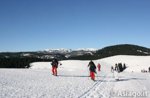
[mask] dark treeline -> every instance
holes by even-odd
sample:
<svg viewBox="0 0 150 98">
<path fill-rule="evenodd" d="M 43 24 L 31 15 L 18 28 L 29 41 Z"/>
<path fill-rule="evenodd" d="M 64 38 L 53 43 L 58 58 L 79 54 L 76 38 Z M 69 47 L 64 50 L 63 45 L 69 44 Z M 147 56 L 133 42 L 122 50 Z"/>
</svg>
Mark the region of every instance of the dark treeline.
<svg viewBox="0 0 150 98">
<path fill-rule="evenodd" d="M 0 68 L 29 68 L 30 67 L 30 63 L 34 62 L 43 61 L 50 61 L 52 60 L 44 59 L 37 58 L 31 57 L 21 57 L 23 58 L 18 57 L 15 57 L 11 58 L 0 58 Z"/>
<path fill-rule="evenodd" d="M 144 56 L 149 56 L 150 54 L 150 49 L 148 48 L 143 47 L 135 45 L 123 44 L 121 45 L 117 45 L 105 47 L 97 51 L 96 52 L 95 54 L 91 55 L 84 55 L 73 57 L 68 58 L 70 59 L 74 59 L 87 60 L 99 59 L 112 56 L 119 55 L 129 55 Z"/>
</svg>

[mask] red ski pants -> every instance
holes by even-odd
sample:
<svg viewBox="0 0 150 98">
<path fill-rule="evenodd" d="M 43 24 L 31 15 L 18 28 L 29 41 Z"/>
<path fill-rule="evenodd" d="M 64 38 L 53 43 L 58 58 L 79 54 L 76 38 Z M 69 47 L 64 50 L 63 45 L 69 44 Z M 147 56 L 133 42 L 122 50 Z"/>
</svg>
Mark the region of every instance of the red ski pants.
<svg viewBox="0 0 150 98">
<path fill-rule="evenodd" d="M 95 73 L 94 72 L 90 72 L 90 76 L 92 80 L 95 80 Z"/>
<path fill-rule="evenodd" d="M 52 73 L 53 75 L 57 75 L 57 67 L 52 67 Z"/>
</svg>

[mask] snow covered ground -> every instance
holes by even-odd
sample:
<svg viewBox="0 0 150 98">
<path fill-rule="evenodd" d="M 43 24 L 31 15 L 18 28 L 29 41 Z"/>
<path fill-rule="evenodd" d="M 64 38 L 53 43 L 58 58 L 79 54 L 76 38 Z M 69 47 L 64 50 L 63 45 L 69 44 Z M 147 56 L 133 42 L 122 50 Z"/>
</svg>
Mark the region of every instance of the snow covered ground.
<svg viewBox="0 0 150 98">
<path fill-rule="evenodd" d="M 97 60 L 93 60 L 96 65 L 100 63 L 102 67 L 101 72 L 97 72 L 96 77 L 96 81 L 92 81 L 89 76 L 89 71 L 87 66 L 89 62 L 90 61 L 71 60 L 61 61 L 62 65 L 58 67 L 58 75 L 57 77 L 52 75 L 51 72 L 51 67 L 50 62 L 36 62 L 31 64 L 32 67 L 29 69 L 0 69 L 0 98 L 126 98 L 150 98 L 150 73 L 141 73 L 141 70 L 148 70 L 148 67 L 150 67 L 150 56 L 128 56 L 120 55 Z M 118 74 L 118 76 L 120 80 L 118 81 L 115 80 L 115 76 L 110 70 L 111 66 L 113 66 L 117 63 L 121 63 L 120 62 L 126 64 L 128 68 L 123 72 Z"/>
</svg>

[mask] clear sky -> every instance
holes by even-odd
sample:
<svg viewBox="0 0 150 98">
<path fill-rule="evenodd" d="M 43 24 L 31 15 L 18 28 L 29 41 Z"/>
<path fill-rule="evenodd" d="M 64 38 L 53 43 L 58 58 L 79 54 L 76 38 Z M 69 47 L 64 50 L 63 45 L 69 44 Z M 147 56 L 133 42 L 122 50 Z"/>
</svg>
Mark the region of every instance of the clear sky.
<svg viewBox="0 0 150 98">
<path fill-rule="evenodd" d="M 53 48 L 66 48 L 70 49 L 85 48 L 96 48 L 100 49 L 106 46 L 120 44 L 133 44 L 143 46 L 150 48 L 150 0 L 0 0 L 0 51 L 33 51 L 46 49 Z"/>
</svg>

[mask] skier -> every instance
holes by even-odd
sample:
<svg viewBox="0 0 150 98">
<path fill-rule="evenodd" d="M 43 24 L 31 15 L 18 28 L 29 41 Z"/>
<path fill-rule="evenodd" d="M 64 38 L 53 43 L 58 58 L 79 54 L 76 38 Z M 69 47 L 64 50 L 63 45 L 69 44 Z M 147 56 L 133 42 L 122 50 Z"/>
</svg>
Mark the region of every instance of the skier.
<svg viewBox="0 0 150 98">
<path fill-rule="evenodd" d="M 101 67 L 101 66 L 98 62 L 97 69 L 98 67 L 98 71 L 100 71 Z"/>
<path fill-rule="evenodd" d="M 51 66 L 52 64 L 52 74 L 56 76 L 57 76 L 57 71 L 58 65 L 58 61 L 55 57 L 52 61 Z"/>
<path fill-rule="evenodd" d="M 95 81 L 95 79 L 96 67 L 93 61 L 91 60 L 88 65 L 90 73 L 90 75 L 91 79 Z"/>
<path fill-rule="evenodd" d="M 118 75 L 120 71 L 118 64 L 115 64 L 115 68 L 114 72 L 115 78 L 118 82 L 119 80 L 119 79 Z"/>
<path fill-rule="evenodd" d="M 115 78 L 114 73 L 115 70 L 113 66 L 111 66 L 111 72 L 113 73 L 112 77 Z"/>
<path fill-rule="evenodd" d="M 114 73 L 114 68 L 115 67 L 111 66 L 111 72 Z"/>
</svg>

